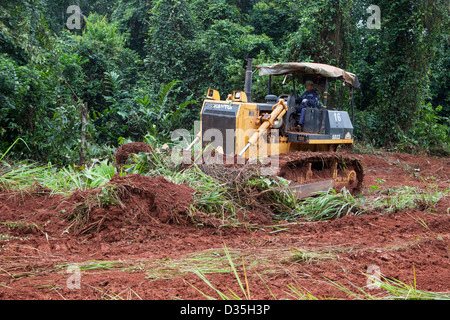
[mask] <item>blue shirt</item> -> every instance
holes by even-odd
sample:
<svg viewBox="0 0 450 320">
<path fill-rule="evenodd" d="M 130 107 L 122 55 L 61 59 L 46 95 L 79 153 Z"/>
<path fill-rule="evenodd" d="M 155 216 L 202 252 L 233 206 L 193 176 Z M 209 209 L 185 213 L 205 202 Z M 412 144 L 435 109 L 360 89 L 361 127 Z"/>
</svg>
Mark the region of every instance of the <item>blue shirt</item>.
<svg viewBox="0 0 450 320">
<path fill-rule="evenodd" d="M 317 108 L 319 107 L 319 103 L 320 95 L 313 89 L 314 90 L 307 91 L 303 93 L 300 97 L 295 100 L 296 104 L 301 104 L 302 107 L 313 107 Z M 306 98 L 307 102 L 303 103 L 304 98 L 305 100 Z"/>
</svg>

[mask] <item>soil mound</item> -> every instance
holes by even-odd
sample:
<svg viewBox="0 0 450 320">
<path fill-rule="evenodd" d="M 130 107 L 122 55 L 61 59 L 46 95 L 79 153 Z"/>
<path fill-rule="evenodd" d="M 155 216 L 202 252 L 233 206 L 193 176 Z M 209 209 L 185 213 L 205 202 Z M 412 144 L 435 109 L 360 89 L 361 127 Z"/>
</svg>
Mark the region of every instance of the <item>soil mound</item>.
<svg viewBox="0 0 450 320">
<path fill-rule="evenodd" d="M 157 177 L 153 178 L 136 174 L 130 174 L 122 177 L 117 175 L 109 182 L 118 188 L 120 198 L 126 211 L 146 215 L 150 214 L 155 217 L 160 221 L 164 223 L 172 222 L 179 223 L 186 219 L 186 213 L 192 201 L 192 197 L 194 190 L 185 184 L 179 185 L 173 183 L 162 177 Z"/>
<path fill-rule="evenodd" d="M 145 238 L 148 232 L 162 224 L 172 223 L 179 224 L 189 224 L 189 207 L 192 201 L 193 189 L 186 185 L 177 185 L 161 177 L 154 178 L 135 174 L 130 174 L 125 176 L 116 175 L 107 185 L 100 189 L 74 192 L 68 202 L 74 204 L 66 217 L 74 223 L 73 228 L 76 235 L 87 234 L 93 236 L 98 235 L 104 240 L 110 241 L 121 240 L 128 238 L 135 240 Z"/>
<path fill-rule="evenodd" d="M 116 164 L 120 166 L 125 164 L 131 154 L 137 154 L 141 152 L 145 152 L 145 153 L 153 151 L 153 147 L 143 142 L 135 142 L 131 143 L 128 143 L 121 146 L 120 146 L 115 155 Z"/>
</svg>

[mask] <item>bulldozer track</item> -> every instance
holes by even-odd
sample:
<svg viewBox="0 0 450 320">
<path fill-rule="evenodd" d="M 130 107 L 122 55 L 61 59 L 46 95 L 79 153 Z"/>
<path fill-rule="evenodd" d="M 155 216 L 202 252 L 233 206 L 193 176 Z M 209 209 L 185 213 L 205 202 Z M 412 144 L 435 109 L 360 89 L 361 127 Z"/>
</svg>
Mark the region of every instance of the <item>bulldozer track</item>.
<svg viewBox="0 0 450 320">
<path fill-rule="evenodd" d="M 302 189 L 301 186 L 312 185 L 324 188 L 332 187 L 338 191 L 345 187 L 349 191 L 354 194 L 360 191 L 363 185 L 364 173 L 363 167 L 361 162 L 357 157 L 335 152 L 311 152 L 297 151 L 283 154 L 276 157 L 269 157 L 268 159 L 272 168 L 277 168 L 273 171 L 273 175 L 279 176 L 291 181 L 291 185 L 295 188 Z M 273 165 L 277 160 L 278 166 Z"/>
</svg>

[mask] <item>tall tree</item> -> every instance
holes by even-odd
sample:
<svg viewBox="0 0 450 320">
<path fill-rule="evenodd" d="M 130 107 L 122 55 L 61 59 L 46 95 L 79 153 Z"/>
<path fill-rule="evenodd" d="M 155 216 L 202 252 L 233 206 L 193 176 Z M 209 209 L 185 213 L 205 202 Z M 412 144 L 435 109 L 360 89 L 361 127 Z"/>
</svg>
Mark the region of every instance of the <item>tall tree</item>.
<svg viewBox="0 0 450 320">
<path fill-rule="evenodd" d="M 255 3 L 250 16 L 250 23 L 254 28 L 254 33 L 260 35 L 264 34 L 272 39 L 273 42 L 280 47 L 282 47 L 283 43 L 290 34 L 298 30 L 298 25 L 299 13 L 297 4 L 294 2 L 286 0 L 263 0 Z"/>
<path fill-rule="evenodd" d="M 0 5 L 0 116 L 0 146 L 2 150 L 19 137 L 27 142 L 27 147 L 20 145 L 11 152 L 21 153 L 26 157 L 41 160 L 47 160 L 57 162 L 63 159 L 74 159 L 76 152 L 77 144 L 76 129 L 78 131 L 76 102 L 64 80 L 64 74 L 68 77 L 77 76 L 79 56 L 61 54 L 61 43 L 50 32 L 44 16 L 45 1 L 29 0 L 27 1 L 8 1 Z"/>
<path fill-rule="evenodd" d="M 111 21 L 116 22 L 120 31 L 129 34 L 127 46 L 139 53 L 140 57 L 145 57 L 145 51 L 144 49 L 149 27 L 148 22 L 148 12 L 151 7 L 151 1 L 145 0 L 134 0 L 128 1 L 122 0 L 118 0 L 111 16 Z"/>
<path fill-rule="evenodd" d="M 195 26 L 190 8 L 185 0 L 170 0 L 168 1 L 158 0 L 150 11 L 149 24 L 148 41 L 146 45 L 148 70 L 156 85 L 166 84 L 174 80 L 189 81 L 189 76 L 192 71 L 191 67 L 196 61 L 193 55 L 192 41 L 195 36 Z"/>
<path fill-rule="evenodd" d="M 363 75 L 362 79 L 364 98 L 362 102 L 362 108 L 370 107 L 376 115 L 377 120 L 375 133 L 380 143 L 386 146 L 393 146 L 415 125 L 420 107 L 424 105 L 429 94 L 429 76 L 431 60 L 436 50 L 437 38 L 443 27 L 443 20 L 445 12 L 445 1 L 437 0 L 400 0 L 395 2 L 385 0 L 377 2 L 381 12 L 381 28 L 370 30 L 366 28 L 359 28 L 361 45 L 352 57 L 359 60 L 358 65 Z M 367 1 L 362 1 L 363 6 L 368 5 Z"/>
<path fill-rule="evenodd" d="M 80 56 L 83 62 L 82 69 L 83 81 L 72 84 L 72 88 L 79 99 L 88 104 L 90 114 L 99 132 L 97 142 L 101 144 L 115 142 L 120 136 L 133 133 L 133 128 L 127 132 L 126 122 L 127 116 L 131 113 L 132 105 L 124 99 L 119 104 L 118 98 L 132 100 L 131 93 L 134 86 L 140 79 L 140 65 L 138 56 L 136 52 L 126 47 L 128 34 L 119 32 L 117 23 L 111 22 L 104 16 L 93 13 L 86 19 L 86 26 L 81 35 L 69 33 L 64 34 L 64 52 Z"/>
<path fill-rule="evenodd" d="M 284 58 L 293 61 L 303 61 L 307 60 L 335 65 L 345 69 L 349 63 L 349 33 L 352 23 L 350 16 L 352 1 L 346 0 L 327 0 L 311 1 L 301 0 L 296 3 L 296 8 L 290 9 L 296 12 L 296 23 L 298 27 L 297 31 L 289 35 L 285 48 Z"/>
</svg>

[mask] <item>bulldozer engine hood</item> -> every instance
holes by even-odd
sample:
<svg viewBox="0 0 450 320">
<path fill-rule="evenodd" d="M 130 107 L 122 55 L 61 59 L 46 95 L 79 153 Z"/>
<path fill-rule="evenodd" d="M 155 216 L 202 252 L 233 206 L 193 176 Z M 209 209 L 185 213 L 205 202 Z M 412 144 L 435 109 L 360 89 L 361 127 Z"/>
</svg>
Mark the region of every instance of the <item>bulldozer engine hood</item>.
<svg viewBox="0 0 450 320">
<path fill-rule="evenodd" d="M 259 75 L 275 75 L 298 74 L 302 74 L 319 75 L 328 78 L 338 79 L 344 81 L 345 85 L 352 88 L 359 89 L 360 87 L 358 79 L 356 75 L 352 73 L 346 71 L 340 68 L 329 65 L 317 63 L 297 62 L 288 62 L 284 63 L 278 63 L 271 65 L 259 65 L 255 67 L 259 70 Z"/>
</svg>

